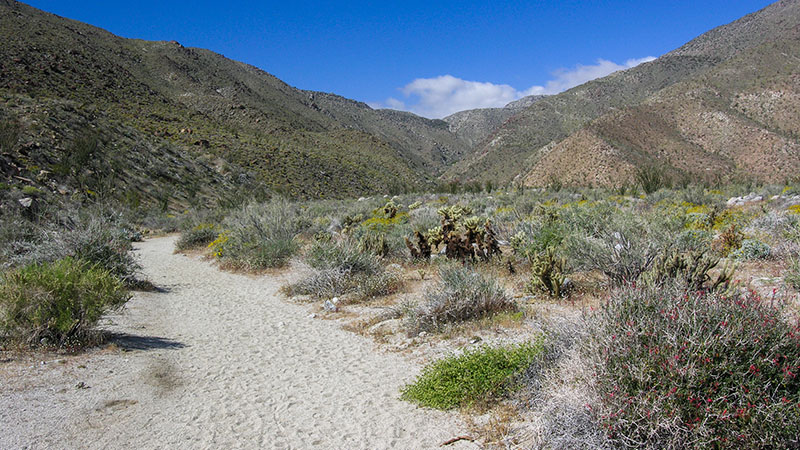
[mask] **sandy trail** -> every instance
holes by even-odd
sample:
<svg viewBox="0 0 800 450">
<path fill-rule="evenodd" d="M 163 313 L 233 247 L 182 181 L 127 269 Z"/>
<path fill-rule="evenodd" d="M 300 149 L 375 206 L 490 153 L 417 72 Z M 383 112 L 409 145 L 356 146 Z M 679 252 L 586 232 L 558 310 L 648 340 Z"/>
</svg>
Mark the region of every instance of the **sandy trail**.
<svg viewBox="0 0 800 450">
<path fill-rule="evenodd" d="M 175 237 L 153 239 L 136 246 L 146 277 L 168 291 L 160 293 L 137 293 L 121 315 L 113 317 L 108 328 L 118 333 L 119 349 L 97 351 L 45 363 L 29 360 L 0 363 L 0 448 L 190 448 L 371 449 L 388 448 L 411 449 L 438 448 L 443 441 L 466 432 L 454 414 L 419 409 L 398 399 L 399 388 L 418 372 L 419 368 L 399 355 L 376 352 L 372 341 L 340 329 L 336 322 L 309 318 L 307 308 L 285 302 L 277 293 L 283 279 L 273 276 L 251 277 L 223 272 L 197 257 L 172 254 Z M 473 444 L 463 441 L 446 448 L 478 448 Z"/>
</svg>

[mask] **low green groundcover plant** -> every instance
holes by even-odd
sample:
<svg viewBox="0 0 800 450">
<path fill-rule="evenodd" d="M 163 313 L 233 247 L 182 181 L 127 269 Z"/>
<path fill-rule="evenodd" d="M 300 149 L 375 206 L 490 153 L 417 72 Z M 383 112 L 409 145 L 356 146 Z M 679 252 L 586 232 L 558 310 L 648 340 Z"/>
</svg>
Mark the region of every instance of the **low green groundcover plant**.
<svg viewBox="0 0 800 450">
<path fill-rule="evenodd" d="M 800 329 L 796 317 L 779 298 L 763 299 L 753 292 L 726 295 L 716 292 L 696 292 L 677 284 L 656 288 L 649 286 L 625 287 L 613 294 L 607 304 L 592 317 L 587 357 L 593 359 L 597 385 L 602 402 L 598 411 L 611 438 L 624 447 L 641 448 L 797 448 L 800 444 Z"/>
<path fill-rule="evenodd" d="M 30 265 L 4 273 L 0 279 L 0 336 L 18 344 L 35 346 L 42 344 L 59 347 L 81 343 L 104 313 L 113 308 L 121 307 L 130 297 L 122 281 L 106 270 L 83 261 L 68 257 L 57 261 Z"/>
<path fill-rule="evenodd" d="M 459 356 L 453 356 L 445 358 L 428 365 L 414 383 L 406 386 L 402 392 L 402 399 L 424 406 L 445 410 L 461 406 L 468 406 L 482 402 L 489 402 L 501 397 L 514 388 L 513 379 L 525 371 L 543 351 L 542 339 L 534 343 L 526 343 L 510 347 L 485 347 L 469 351 Z"/>
</svg>

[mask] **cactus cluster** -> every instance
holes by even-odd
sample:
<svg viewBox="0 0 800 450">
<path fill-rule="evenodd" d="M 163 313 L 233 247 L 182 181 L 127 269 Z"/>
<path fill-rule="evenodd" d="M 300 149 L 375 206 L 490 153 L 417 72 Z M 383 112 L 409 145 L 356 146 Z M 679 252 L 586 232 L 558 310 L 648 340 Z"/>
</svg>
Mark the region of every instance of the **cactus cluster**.
<svg viewBox="0 0 800 450">
<path fill-rule="evenodd" d="M 442 207 L 437 212 L 441 217 L 441 226 L 430 229 L 425 233 L 416 230 L 415 235 L 416 245 L 406 238 L 405 243 L 414 259 L 429 259 L 433 251 L 437 251 L 442 245 L 447 258 L 469 261 L 481 260 L 487 261 L 496 255 L 500 255 L 501 251 L 494 231 L 489 220 L 483 220 L 475 216 L 469 216 L 473 212 L 468 208 L 457 205 L 447 207 Z"/>
<path fill-rule="evenodd" d="M 568 295 L 569 287 L 571 284 L 564 274 L 566 262 L 565 258 L 556 255 L 555 251 L 552 247 L 548 247 L 545 251 L 530 257 L 532 277 L 529 286 L 530 290 L 540 290 L 545 292 L 551 296 L 557 298 Z"/>
<path fill-rule="evenodd" d="M 646 280 L 657 285 L 661 285 L 670 280 L 679 280 L 684 281 L 689 289 L 693 291 L 707 290 L 714 291 L 721 288 L 725 289 L 729 286 L 736 268 L 733 264 L 728 263 L 723 266 L 719 274 L 713 280 L 709 272 L 719 265 L 720 258 L 710 255 L 706 250 L 700 250 L 688 252 L 680 252 L 673 250 L 663 254 L 655 262 L 646 276 Z"/>
</svg>

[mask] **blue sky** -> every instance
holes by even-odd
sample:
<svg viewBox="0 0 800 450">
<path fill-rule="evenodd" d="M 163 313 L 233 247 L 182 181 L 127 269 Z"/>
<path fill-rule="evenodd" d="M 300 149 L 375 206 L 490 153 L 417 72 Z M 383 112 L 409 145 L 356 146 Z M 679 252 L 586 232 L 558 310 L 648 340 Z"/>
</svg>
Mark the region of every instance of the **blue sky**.
<svg viewBox="0 0 800 450">
<path fill-rule="evenodd" d="M 382 107 L 405 109 L 433 118 L 471 107 L 498 106 L 530 93 L 555 93 L 577 83 L 659 56 L 714 27 L 724 24 L 772 3 L 764 0 L 540 1 L 375 1 L 323 2 L 287 1 L 277 2 L 150 0 L 124 2 L 91 0 L 31 0 L 31 6 L 98 26 L 121 36 L 152 40 L 177 40 L 184 45 L 211 49 L 228 57 L 255 65 L 298 88 L 331 92 Z"/>
</svg>

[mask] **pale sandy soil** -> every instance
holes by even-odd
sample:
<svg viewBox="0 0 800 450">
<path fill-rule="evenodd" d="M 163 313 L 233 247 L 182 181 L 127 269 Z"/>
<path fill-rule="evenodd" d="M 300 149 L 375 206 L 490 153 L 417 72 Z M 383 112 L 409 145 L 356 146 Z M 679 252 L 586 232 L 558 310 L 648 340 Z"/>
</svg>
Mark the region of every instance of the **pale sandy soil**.
<svg viewBox="0 0 800 450">
<path fill-rule="evenodd" d="M 277 292 L 284 279 L 270 275 L 254 277 L 223 272 L 197 256 L 173 255 L 174 236 L 145 241 L 136 247 L 147 278 L 168 292 L 137 293 L 120 315 L 112 316 L 104 327 L 119 334 L 114 346 L 74 356 L 52 355 L 4 355 L 0 367 L 0 448 L 146 448 L 415 449 L 438 448 L 445 440 L 468 433 L 456 414 L 420 409 L 398 399 L 400 387 L 419 373 L 419 365 L 401 355 L 378 351 L 370 339 L 342 330 L 336 322 L 309 318 L 307 308 L 284 301 Z M 462 440 L 447 449 L 478 448 L 473 444 Z"/>
</svg>

